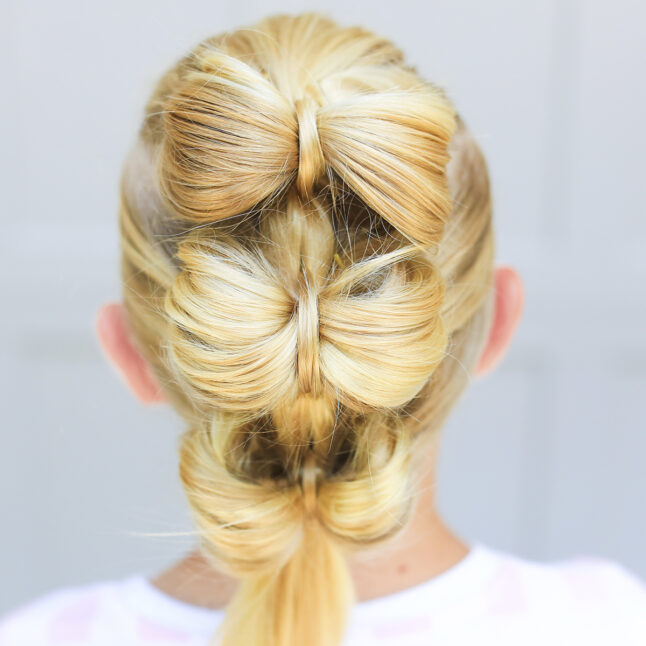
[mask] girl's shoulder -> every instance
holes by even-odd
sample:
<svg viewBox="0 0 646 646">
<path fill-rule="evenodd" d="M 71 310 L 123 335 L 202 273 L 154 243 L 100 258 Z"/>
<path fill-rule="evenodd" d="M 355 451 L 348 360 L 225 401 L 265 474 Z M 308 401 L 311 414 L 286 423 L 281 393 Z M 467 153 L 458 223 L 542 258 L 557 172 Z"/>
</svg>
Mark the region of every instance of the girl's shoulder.
<svg viewBox="0 0 646 646">
<path fill-rule="evenodd" d="M 137 607 L 138 589 L 146 579 L 142 573 L 120 579 L 106 580 L 79 585 L 59 587 L 13 609 L 0 618 L 0 646 L 113 646 L 117 644 L 154 644 L 160 646 L 183 644 L 189 646 L 202 643 L 201 636 L 190 635 L 165 624 L 162 617 L 158 623 L 155 617 L 146 616 L 145 608 Z M 163 610 L 151 606 L 152 611 L 163 615 Z"/>
<path fill-rule="evenodd" d="M 590 556 L 578 556 L 552 562 L 540 562 L 482 547 L 487 554 L 491 565 L 481 583 L 478 594 L 482 626 L 491 627 L 491 633 L 508 634 L 517 626 L 519 639 L 523 630 L 532 629 L 535 640 L 524 643 L 541 643 L 541 639 L 548 639 L 552 643 L 621 644 L 627 646 L 646 644 L 646 586 L 642 580 L 618 562 L 606 558 Z"/>
<path fill-rule="evenodd" d="M 72 643 L 87 644 L 104 643 L 95 639 L 98 623 L 102 624 L 108 619 L 107 626 L 111 623 L 110 619 L 117 619 L 118 607 L 116 603 L 118 581 L 100 581 L 82 585 L 58 587 L 14 608 L 0 618 L 0 646 L 41 646 L 57 644 L 65 645 Z"/>
<path fill-rule="evenodd" d="M 529 559 L 483 546 L 479 546 L 491 563 L 486 581 L 486 590 L 492 600 L 497 598 L 501 603 L 506 599 L 516 607 L 538 608 L 565 604 L 570 609 L 580 608 L 586 610 L 600 606 L 610 608 L 615 605 L 625 608 L 636 607 L 642 610 L 646 609 L 646 586 L 642 580 L 618 562 L 604 557 L 583 555 L 545 562 Z"/>
</svg>

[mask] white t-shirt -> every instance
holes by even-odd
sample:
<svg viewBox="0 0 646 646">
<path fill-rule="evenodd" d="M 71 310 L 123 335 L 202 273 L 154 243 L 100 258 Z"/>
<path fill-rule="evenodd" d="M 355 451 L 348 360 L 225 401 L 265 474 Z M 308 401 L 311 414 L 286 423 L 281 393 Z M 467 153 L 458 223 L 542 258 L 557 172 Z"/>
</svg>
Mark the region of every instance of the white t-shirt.
<svg viewBox="0 0 646 646">
<path fill-rule="evenodd" d="M 476 543 L 465 558 L 446 572 L 423 583 L 399 592 L 355 604 L 344 646 L 535 646 L 646 646 L 646 586 L 617 563 L 601 559 L 580 557 L 553 564 L 536 564 Z M 223 610 L 211 610 L 187 604 L 167 595 L 152 585 L 144 574 L 135 574 L 125 578 L 57 589 L 15 609 L 0 619 L 0 646 L 205 646 L 223 617 Z"/>
</svg>

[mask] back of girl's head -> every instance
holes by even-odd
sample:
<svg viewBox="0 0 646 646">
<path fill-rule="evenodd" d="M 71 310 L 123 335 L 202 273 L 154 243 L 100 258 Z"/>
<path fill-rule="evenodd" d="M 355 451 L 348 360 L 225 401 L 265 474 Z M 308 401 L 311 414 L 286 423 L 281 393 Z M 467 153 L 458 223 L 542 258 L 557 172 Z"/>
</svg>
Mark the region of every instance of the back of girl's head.
<svg viewBox="0 0 646 646">
<path fill-rule="evenodd" d="M 383 544 L 401 535 L 415 505 L 422 452 L 464 388 L 486 336 L 490 318 L 493 245 L 489 188 L 485 160 L 443 90 L 421 78 L 391 42 L 358 27 L 342 27 L 324 16 L 313 14 L 272 16 L 254 26 L 206 39 L 164 74 L 147 104 L 144 121 L 122 176 L 120 219 L 125 308 L 134 339 L 187 425 L 180 447 L 180 474 L 198 530 L 201 550 L 215 567 L 241 580 L 216 639 L 224 645 L 339 645 L 354 596 L 345 558 L 354 550 Z"/>
</svg>

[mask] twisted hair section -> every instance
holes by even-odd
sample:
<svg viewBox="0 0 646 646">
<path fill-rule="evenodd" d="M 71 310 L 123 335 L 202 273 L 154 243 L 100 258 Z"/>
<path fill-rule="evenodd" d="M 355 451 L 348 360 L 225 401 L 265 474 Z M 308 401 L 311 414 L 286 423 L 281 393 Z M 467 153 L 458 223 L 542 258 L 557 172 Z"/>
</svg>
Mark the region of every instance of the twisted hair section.
<svg viewBox="0 0 646 646">
<path fill-rule="evenodd" d="M 416 502 L 418 477 L 412 463 L 422 438 L 440 426 L 464 385 L 486 333 L 493 248 L 485 162 L 444 92 L 418 75 L 392 43 L 359 27 L 343 27 L 315 13 L 272 17 L 253 27 L 205 39 L 162 76 L 147 105 L 140 136 L 123 170 L 120 218 L 124 303 L 136 342 L 188 427 L 180 443 L 180 474 L 203 551 L 215 567 L 241 579 L 216 638 L 223 646 L 339 645 L 355 595 L 346 561 L 355 550 L 395 540 L 406 526 Z"/>
</svg>

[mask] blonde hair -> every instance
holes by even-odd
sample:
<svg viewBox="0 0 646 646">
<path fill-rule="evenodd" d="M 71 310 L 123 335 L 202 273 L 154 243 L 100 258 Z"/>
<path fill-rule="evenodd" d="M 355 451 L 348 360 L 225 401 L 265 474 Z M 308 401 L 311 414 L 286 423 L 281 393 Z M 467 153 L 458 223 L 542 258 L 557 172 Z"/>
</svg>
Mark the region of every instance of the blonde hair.
<svg viewBox="0 0 646 646">
<path fill-rule="evenodd" d="M 351 551 L 392 541 L 404 530 L 415 506 L 418 478 L 415 459 L 444 420 L 467 382 L 490 323 L 493 246 L 488 175 L 481 153 L 443 90 L 419 77 L 391 42 L 359 27 L 342 27 L 321 14 L 273 15 L 254 26 L 205 39 L 163 75 L 146 106 L 145 119 L 122 175 L 120 222 L 125 309 L 134 338 L 170 400 L 188 423 L 180 445 L 180 474 L 198 530 L 201 549 L 213 566 L 241 580 L 216 636 L 224 646 L 336 646 L 342 640 L 354 594 L 346 558 Z"/>
</svg>

